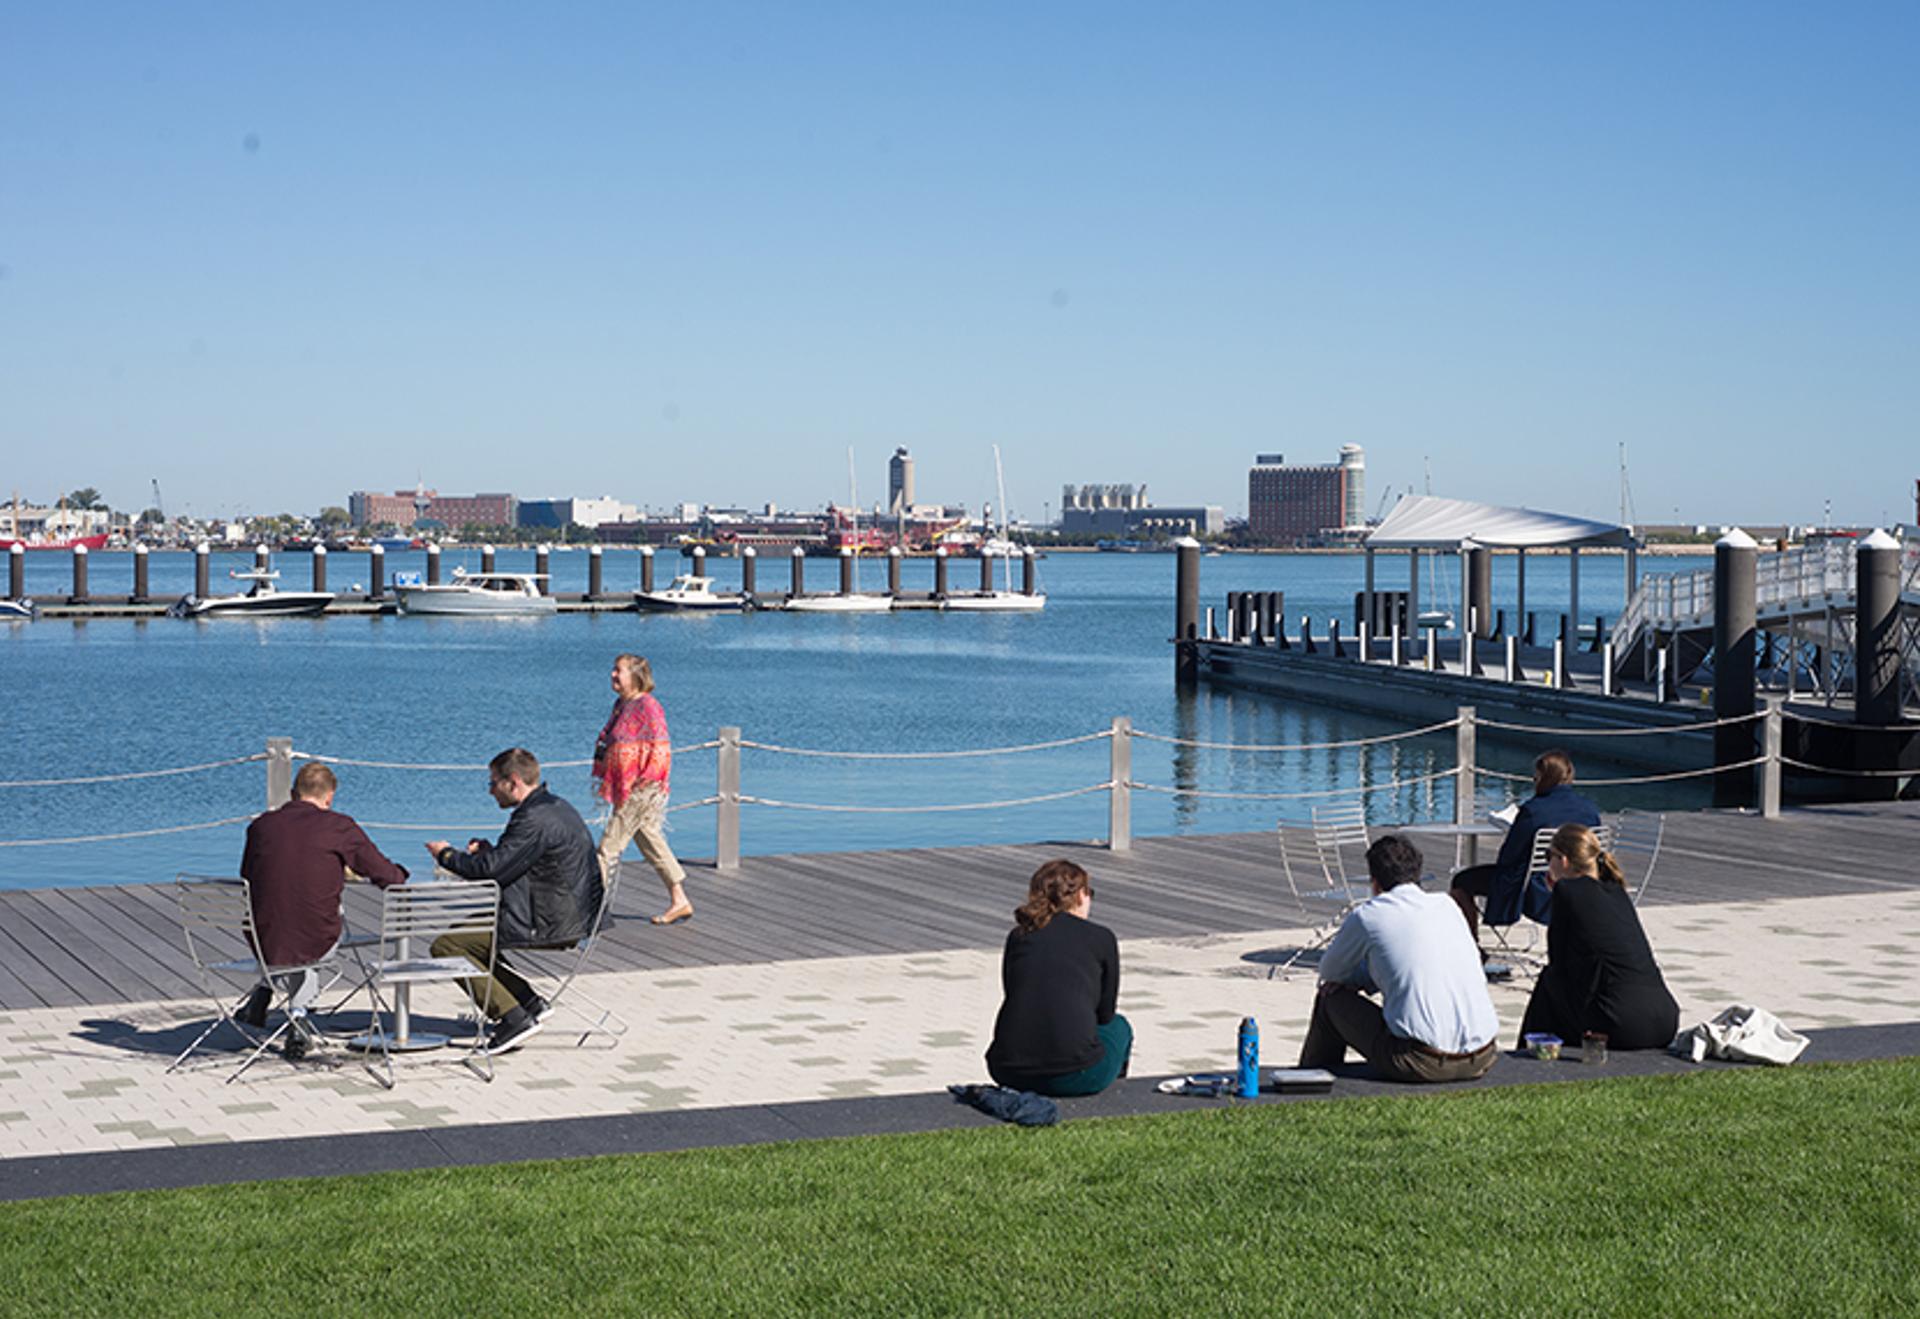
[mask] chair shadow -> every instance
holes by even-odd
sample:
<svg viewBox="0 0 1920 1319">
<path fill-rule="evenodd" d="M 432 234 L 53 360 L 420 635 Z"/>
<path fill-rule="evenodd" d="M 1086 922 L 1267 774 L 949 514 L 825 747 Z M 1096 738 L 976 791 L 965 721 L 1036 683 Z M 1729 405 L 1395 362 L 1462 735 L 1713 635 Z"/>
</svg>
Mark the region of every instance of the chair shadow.
<svg viewBox="0 0 1920 1319">
<path fill-rule="evenodd" d="M 1323 946 L 1304 950 L 1292 945 L 1284 945 L 1273 948 L 1251 950 L 1241 954 L 1240 958 L 1242 962 L 1268 967 L 1286 966 L 1290 969 L 1307 970 L 1317 969 L 1325 950 Z"/>
<path fill-rule="evenodd" d="M 94 1018 L 81 1021 L 74 1033 L 75 1040 L 138 1055 L 174 1059 L 212 1022 L 212 1012 L 197 1013 L 186 1021 L 171 1021 L 163 1026 L 148 1026 L 123 1018 Z M 334 1044 L 370 1030 L 371 1013 L 362 1007 L 328 1015 L 317 1020 L 323 1036 Z M 454 1017 L 433 1016 L 416 1011 L 411 1015 L 415 1032 L 442 1034 L 457 1040 L 471 1040 L 474 1031 L 471 1022 Z M 238 1029 L 224 1023 L 199 1045 L 199 1052 L 240 1056 L 254 1046 Z M 280 1024 L 277 1015 L 268 1026 L 269 1032 Z"/>
</svg>

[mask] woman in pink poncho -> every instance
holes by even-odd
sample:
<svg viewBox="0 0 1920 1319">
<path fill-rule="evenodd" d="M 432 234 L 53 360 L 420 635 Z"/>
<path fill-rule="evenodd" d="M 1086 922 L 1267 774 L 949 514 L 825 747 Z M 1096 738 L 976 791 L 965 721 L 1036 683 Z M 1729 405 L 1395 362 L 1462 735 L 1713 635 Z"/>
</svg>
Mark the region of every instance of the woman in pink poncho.
<svg viewBox="0 0 1920 1319">
<path fill-rule="evenodd" d="M 617 697 L 610 716 L 596 742 L 592 771 L 596 795 L 610 804 L 611 812 L 598 849 L 604 883 L 611 887 L 628 840 L 634 840 L 669 891 L 668 907 L 651 922 L 666 926 L 692 917 L 694 911 L 684 892 L 685 873 L 664 836 L 664 819 L 669 791 L 671 748 L 665 714 L 652 692 L 654 684 L 648 660 L 634 654 L 620 654 L 613 663 L 610 682 Z"/>
</svg>

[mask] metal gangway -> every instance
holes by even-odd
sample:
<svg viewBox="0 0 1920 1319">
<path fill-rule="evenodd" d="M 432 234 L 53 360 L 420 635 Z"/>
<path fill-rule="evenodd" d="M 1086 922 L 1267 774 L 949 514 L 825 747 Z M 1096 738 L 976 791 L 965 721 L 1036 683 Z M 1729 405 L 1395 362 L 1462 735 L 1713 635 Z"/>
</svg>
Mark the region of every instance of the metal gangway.
<svg viewBox="0 0 1920 1319">
<path fill-rule="evenodd" d="M 1756 563 L 1756 624 L 1770 639 L 1762 666 L 1791 697 L 1806 691 L 1832 698 L 1851 689 L 1855 643 L 1857 548 L 1852 540 L 1830 539 L 1802 548 L 1758 556 Z M 1646 663 L 1657 639 L 1696 638 L 1695 654 L 1708 656 L 1715 617 L 1713 569 L 1695 571 L 1645 574 L 1616 623 L 1613 634 L 1616 664 Z M 1896 533 L 1902 541 L 1899 571 L 1901 616 L 1900 633 L 1904 701 L 1920 700 L 1920 530 L 1903 526 Z"/>
</svg>

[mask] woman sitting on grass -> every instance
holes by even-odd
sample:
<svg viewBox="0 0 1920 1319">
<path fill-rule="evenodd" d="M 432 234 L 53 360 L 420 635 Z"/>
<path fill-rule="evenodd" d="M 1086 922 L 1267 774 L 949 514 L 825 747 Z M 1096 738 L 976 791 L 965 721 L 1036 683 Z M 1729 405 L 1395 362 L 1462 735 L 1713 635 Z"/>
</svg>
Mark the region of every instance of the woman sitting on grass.
<svg viewBox="0 0 1920 1319">
<path fill-rule="evenodd" d="M 1132 1046 L 1132 1028 L 1116 1011 L 1119 970 L 1117 942 L 1111 930 L 1087 920 L 1093 894 L 1088 874 L 1076 864 L 1060 858 L 1043 864 L 1032 876 L 1027 902 L 1015 910 L 1016 927 L 1006 939 L 1002 969 L 1004 999 L 986 1060 L 991 1077 L 1002 1086 L 1058 1097 L 1098 1094 L 1125 1072 Z"/>
<path fill-rule="evenodd" d="M 1567 824 L 1556 831 L 1549 848 L 1547 880 L 1553 891 L 1553 919 L 1548 929 L 1548 964 L 1534 987 L 1520 1033 L 1551 1033 L 1572 1044 L 1588 1032 L 1606 1035 L 1611 1050 L 1665 1048 L 1677 1032 L 1679 1010 L 1662 977 L 1617 863 L 1585 825 Z"/>
</svg>

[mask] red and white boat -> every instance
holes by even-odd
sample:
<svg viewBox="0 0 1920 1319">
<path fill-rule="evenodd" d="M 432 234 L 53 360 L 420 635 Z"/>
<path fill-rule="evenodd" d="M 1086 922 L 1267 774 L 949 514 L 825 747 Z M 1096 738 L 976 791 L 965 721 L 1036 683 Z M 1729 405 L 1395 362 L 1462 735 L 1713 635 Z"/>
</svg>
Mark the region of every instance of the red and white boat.
<svg viewBox="0 0 1920 1319">
<path fill-rule="evenodd" d="M 108 532 L 92 535 L 55 538 L 15 537 L 0 536 L 0 552 L 10 552 L 16 545 L 28 551 L 86 549 L 90 552 L 104 549 L 109 539 Z"/>
</svg>

